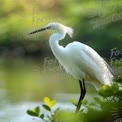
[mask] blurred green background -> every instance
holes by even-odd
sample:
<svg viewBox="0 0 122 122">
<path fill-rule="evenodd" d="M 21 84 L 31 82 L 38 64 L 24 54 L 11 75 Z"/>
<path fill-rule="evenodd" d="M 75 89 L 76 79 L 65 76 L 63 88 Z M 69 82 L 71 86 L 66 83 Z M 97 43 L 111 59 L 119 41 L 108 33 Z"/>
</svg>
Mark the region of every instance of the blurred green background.
<svg viewBox="0 0 122 122">
<path fill-rule="evenodd" d="M 45 1 L 38 0 L 32 1 L 34 0 L 1 0 L 0 3 L 0 92 L 0 106 L 6 106 L 5 101 L 7 101 L 10 103 L 17 103 L 23 101 L 42 101 L 44 96 L 53 96 L 57 93 L 79 93 L 79 88 L 78 84 L 74 78 L 67 75 L 54 57 L 50 49 L 48 42 L 49 37 L 54 31 L 45 32 L 29 36 L 27 34 L 32 31 L 36 29 L 40 28 L 44 26 L 50 22 L 59 22 L 65 25 L 72 27 L 74 30 L 74 35 L 72 39 L 68 36 L 59 44 L 65 45 L 75 40 L 85 43 L 93 48 L 104 58 L 112 65 L 114 59 L 115 63 L 117 59 L 118 68 L 114 67 L 117 71 L 116 76 L 122 77 L 122 59 L 121 61 L 122 53 L 122 0 L 60 0 L 43 0 Z M 88 89 L 87 92 L 94 92 L 94 89 Z M 113 54 L 112 53 L 112 49 L 116 49 Z"/>
</svg>

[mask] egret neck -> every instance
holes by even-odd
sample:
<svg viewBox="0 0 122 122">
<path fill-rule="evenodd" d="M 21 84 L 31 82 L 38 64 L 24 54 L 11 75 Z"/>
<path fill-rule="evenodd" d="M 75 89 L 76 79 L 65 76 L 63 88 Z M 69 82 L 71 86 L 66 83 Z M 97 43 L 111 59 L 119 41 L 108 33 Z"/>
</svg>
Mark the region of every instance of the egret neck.
<svg viewBox="0 0 122 122">
<path fill-rule="evenodd" d="M 65 49 L 64 47 L 59 45 L 59 41 L 63 39 L 65 37 L 66 33 L 65 32 L 63 33 L 55 33 L 52 35 L 51 36 L 49 40 L 49 43 L 52 51 L 55 56 L 56 56 L 59 60 L 61 56 L 62 58 L 62 54 L 65 54 L 63 53 Z"/>
</svg>

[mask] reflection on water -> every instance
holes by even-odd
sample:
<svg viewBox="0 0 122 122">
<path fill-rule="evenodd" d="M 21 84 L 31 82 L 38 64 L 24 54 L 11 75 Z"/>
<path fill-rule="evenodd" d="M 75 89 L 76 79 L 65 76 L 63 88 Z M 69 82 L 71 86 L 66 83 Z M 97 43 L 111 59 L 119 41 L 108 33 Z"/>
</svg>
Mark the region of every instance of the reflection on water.
<svg viewBox="0 0 122 122">
<path fill-rule="evenodd" d="M 0 122 L 32 122 L 37 121 L 41 122 L 38 119 L 34 120 L 29 116 L 25 113 L 28 108 L 32 108 L 38 105 L 41 106 L 41 102 L 42 102 L 44 97 L 47 96 L 52 98 L 50 99 L 54 99 L 58 102 L 57 106 L 59 106 L 63 109 L 74 109 L 74 107 L 70 102 L 71 99 L 78 99 L 79 95 L 79 83 L 74 81 L 76 80 L 69 76 L 61 70 L 57 71 L 58 70 L 50 70 L 52 68 L 57 67 L 60 65 L 49 66 L 49 71 L 48 70 L 48 66 L 46 66 L 46 71 L 44 71 L 43 63 L 41 63 L 41 59 L 37 61 L 38 60 L 24 59 L 0 59 Z M 86 99 L 90 99 L 90 98 L 87 93 Z M 89 89 L 86 91 L 90 92 L 92 91 Z M 58 93 L 65 93 L 63 94 L 56 94 Z"/>
</svg>

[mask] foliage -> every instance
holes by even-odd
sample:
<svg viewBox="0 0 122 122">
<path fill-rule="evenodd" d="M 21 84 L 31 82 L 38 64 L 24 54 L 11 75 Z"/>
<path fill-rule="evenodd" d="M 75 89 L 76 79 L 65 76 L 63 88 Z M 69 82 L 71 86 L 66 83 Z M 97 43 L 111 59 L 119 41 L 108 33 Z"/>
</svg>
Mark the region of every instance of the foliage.
<svg viewBox="0 0 122 122">
<path fill-rule="evenodd" d="M 58 107 L 58 108 L 53 109 L 53 106 L 55 106 L 56 102 L 55 100 L 51 100 L 47 97 L 44 98 L 44 103 L 42 106 L 45 110 L 49 112 L 49 113 L 47 116 L 46 113 L 42 113 L 41 114 L 40 109 L 38 106 L 31 110 L 27 110 L 27 113 L 32 116 L 35 117 L 35 116 L 43 120 L 43 121 L 50 122 L 92 122 L 104 122 L 112 122 L 117 119 L 122 117 L 122 106 L 121 108 L 122 101 L 122 95 L 121 97 L 122 92 L 122 88 L 121 84 L 122 82 L 118 83 L 115 82 L 112 87 L 107 86 L 105 85 L 100 89 L 98 93 L 101 96 L 95 97 L 94 97 L 92 102 L 90 102 L 87 100 L 83 100 L 82 102 L 82 106 L 84 106 L 79 112 L 75 112 L 70 110 L 69 111 L 65 110 L 60 110 L 62 109 Z M 70 101 L 72 102 L 72 104 L 76 107 L 77 107 L 77 103 L 74 99 Z M 114 116 L 115 115 L 117 116 Z"/>
<path fill-rule="evenodd" d="M 0 32 L 0 44 L 3 50 L 1 51 L 6 51 L 6 47 L 8 49 L 21 47 L 25 52 L 24 54 L 33 55 L 37 54 L 36 55 L 40 52 L 45 54 L 49 52 L 47 44 L 48 44 L 46 40 L 48 40 L 49 36 L 47 36 L 47 33 L 44 33 L 39 36 L 39 34 L 29 37 L 28 38 L 27 33 L 35 29 L 39 28 L 52 21 L 57 21 L 74 28 L 74 36 L 73 40 L 77 40 L 86 43 L 101 53 L 105 55 L 109 53 L 110 49 L 116 47 L 120 47 L 121 49 L 121 42 L 122 44 L 121 37 L 121 16 L 122 10 L 121 8 L 122 2 L 121 0 L 113 1 L 114 0 L 108 1 L 95 1 L 91 0 L 87 1 L 69 1 L 71 0 L 63 1 L 56 0 L 58 1 L 51 0 L 47 1 L 26 1 L 22 0 L 17 2 L 5 0 L 0 2 L 0 12 L 1 10 L 0 17 L 1 17 L 0 24 L 1 31 Z M 71 43 L 71 39 L 66 37 L 66 39 L 64 39 L 63 44 L 66 45 L 70 41 Z"/>
<path fill-rule="evenodd" d="M 58 110 L 56 109 L 53 113 L 52 108 L 56 103 L 56 101 L 54 100 L 50 100 L 50 98 L 46 97 L 44 99 L 44 104 L 42 106 L 46 111 L 50 112 L 50 117 L 48 114 L 47 116 L 43 113 L 41 113 L 40 108 L 39 106 L 36 107 L 32 109 L 28 109 L 27 112 L 30 116 L 39 117 L 37 118 L 41 119 L 46 122 L 50 122 L 48 121 L 54 122 L 52 116 L 53 118 L 53 114 Z"/>
</svg>

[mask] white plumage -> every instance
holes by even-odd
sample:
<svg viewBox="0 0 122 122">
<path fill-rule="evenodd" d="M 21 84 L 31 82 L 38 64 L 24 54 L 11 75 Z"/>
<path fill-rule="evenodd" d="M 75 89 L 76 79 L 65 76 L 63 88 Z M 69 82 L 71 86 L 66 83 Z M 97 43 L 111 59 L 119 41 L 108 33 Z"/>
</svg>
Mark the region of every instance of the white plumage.
<svg viewBox="0 0 122 122">
<path fill-rule="evenodd" d="M 66 33 L 67 33 L 72 37 L 73 32 L 72 28 L 70 28 L 58 23 L 51 23 L 47 26 L 56 26 L 49 29 L 54 29 L 58 31 L 60 33 L 56 33 L 51 36 L 49 42 L 50 42 L 50 46 L 52 50 L 53 53 L 58 60 L 67 72 L 69 73 L 78 80 L 83 79 L 91 81 L 98 81 L 104 84 L 111 86 L 113 82 L 112 83 L 113 76 L 109 70 L 109 69 L 106 62 L 101 58 L 97 52 L 90 47 L 82 43 L 76 41 L 69 44 L 65 47 L 63 47 L 59 45 L 59 41 L 64 38 Z M 58 29 L 55 28 L 57 27 Z"/>
<path fill-rule="evenodd" d="M 71 38 L 73 34 L 73 29 L 56 22 L 52 22 L 54 23 L 50 23 L 46 26 L 45 27 L 38 30 L 34 31 L 28 34 L 33 34 L 37 32 L 40 32 L 46 30 L 56 30 L 57 32 L 51 35 L 50 39 L 49 40 L 50 46 L 53 53 L 58 60 L 67 72 L 69 73 L 75 78 L 79 80 L 81 90 L 81 94 L 79 100 L 78 105 L 76 110 L 78 111 L 80 109 L 81 103 L 81 99 L 82 101 L 85 95 L 86 91 L 86 90 L 84 81 L 87 80 L 91 82 L 96 81 L 101 82 L 99 83 L 105 84 L 111 86 L 113 83 L 112 78 L 113 80 L 113 76 L 111 73 L 108 65 L 104 60 L 104 59 L 100 57 L 100 56 L 95 50 L 88 46 L 82 43 L 75 41 L 69 44 L 65 47 L 59 45 L 59 41 L 63 39 L 64 39 L 66 34 L 70 34 L 69 35 Z"/>
</svg>

